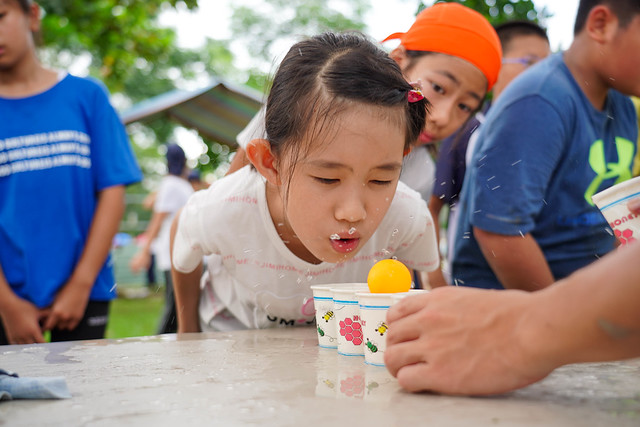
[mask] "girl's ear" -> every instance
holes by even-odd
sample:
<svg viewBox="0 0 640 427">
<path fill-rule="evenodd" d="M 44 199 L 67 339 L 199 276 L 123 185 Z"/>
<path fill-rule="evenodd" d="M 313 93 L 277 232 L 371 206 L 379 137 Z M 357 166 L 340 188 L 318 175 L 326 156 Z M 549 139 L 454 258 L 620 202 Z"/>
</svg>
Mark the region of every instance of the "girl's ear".
<svg viewBox="0 0 640 427">
<path fill-rule="evenodd" d="M 408 64 L 410 59 L 407 54 L 405 46 L 399 45 L 397 48 L 393 49 L 389 55 L 399 66 L 401 70 L 405 70 Z"/>
<path fill-rule="evenodd" d="M 271 150 L 270 143 L 264 139 L 254 139 L 249 142 L 246 148 L 247 157 L 260 174 L 264 176 L 270 183 L 277 186 L 281 185 L 281 181 L 279 172 L 276 167 L 275 162 L 276 159 Z"/>
</svg>

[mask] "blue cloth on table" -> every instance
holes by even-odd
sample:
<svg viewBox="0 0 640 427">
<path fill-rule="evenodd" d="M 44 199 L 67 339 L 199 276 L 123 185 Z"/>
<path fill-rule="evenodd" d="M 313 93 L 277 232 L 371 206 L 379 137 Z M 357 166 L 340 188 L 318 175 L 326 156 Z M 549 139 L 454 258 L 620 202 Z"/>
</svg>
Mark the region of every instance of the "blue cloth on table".
<svg viewBox="0 0 640 427">
<path fill-rule="evenodd" d="M 62 399 L 71 397 L 64 377 L 20 377 L 16 374 L 0 369 L 0 401 L 4 400 L 19 399 Z"/>
</svg>

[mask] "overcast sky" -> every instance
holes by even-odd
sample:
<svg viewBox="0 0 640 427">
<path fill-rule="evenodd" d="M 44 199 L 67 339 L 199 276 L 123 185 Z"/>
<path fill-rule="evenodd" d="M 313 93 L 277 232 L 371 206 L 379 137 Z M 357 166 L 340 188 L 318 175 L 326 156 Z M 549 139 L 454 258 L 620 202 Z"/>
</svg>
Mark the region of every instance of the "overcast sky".
<svg viewBox="0 0 640 427">
<path fill-rule="evenodd" d="M 178 32 L 180 45 L 186 47 L 195 47 L 201 45 L 206 37 L 223 39 L 231 37 L 227 24 L 230 18 L 230 11 L 228 6 L 231 0 L 201 0 L 199 10 L 193 13 L 184 11 L 177 14 L 173 12 L 164 14 L 161 18 L 161 24 L 168 26 L 174 26 Z M 406 31 L 413 22 L 417 4 L 417 0 L 371 0 L 372 7 L 367 16 L 366 22 L 368 27 L 367 33 L 375 39 L 381 40 L 393 32 Z M 554 16 L 547 21 L 548 32 L 552 48 L 554 50 L 567 48 L 572 40 L 572 30 L 579 0 L 534 0 L 534 4 L 539 8 L 546 7 Z M 243 0 L 242 4 L 253 0 Z"/>
</svg>

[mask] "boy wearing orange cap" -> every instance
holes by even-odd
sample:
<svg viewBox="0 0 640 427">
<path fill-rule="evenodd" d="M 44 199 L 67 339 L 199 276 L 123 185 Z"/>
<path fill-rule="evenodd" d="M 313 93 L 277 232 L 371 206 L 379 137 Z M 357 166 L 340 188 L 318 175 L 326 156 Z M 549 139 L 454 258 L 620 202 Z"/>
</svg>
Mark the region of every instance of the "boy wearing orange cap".
<svg viewBox="0 0 640 427">
<path fill-rule="evenodd" d="M 640 7 L 637 1 L 581 0 L 575 27 L 575 40 L 566 52 L 557 54 L 538 64 L 507 87 L 490 111 L 478 137 L 478 144 L 464 182 L 452 269 L 455 284 L 487 288 L 541 289 L 583 267 L 613 249 L 615 239 L 606 221 L 590 199 L 593 194 L 630 177 L 637 136 L 636 116 L 631 101 L 617 90 L 629 94 L 640 95 Z"/>
</svg>

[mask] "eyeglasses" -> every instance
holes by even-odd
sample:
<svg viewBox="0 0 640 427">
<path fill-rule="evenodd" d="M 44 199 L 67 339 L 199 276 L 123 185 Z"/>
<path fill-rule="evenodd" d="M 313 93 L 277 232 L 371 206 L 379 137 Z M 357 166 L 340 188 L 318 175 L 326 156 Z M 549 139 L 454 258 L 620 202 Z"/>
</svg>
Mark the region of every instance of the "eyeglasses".
<svg viewBox="0 0 640 427">
<path fill-rule="evenodd" d="M 540 61 L 542 58 L 535 56 L 524 56 L 526 57 L 514 58 L 503 58 L 502 60 L 502 64 L 521 64 L 527 67 L 531 66 Z"/>
</svg>

